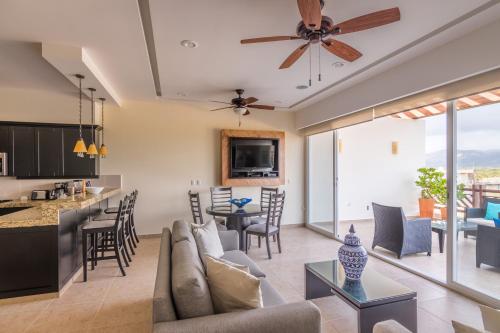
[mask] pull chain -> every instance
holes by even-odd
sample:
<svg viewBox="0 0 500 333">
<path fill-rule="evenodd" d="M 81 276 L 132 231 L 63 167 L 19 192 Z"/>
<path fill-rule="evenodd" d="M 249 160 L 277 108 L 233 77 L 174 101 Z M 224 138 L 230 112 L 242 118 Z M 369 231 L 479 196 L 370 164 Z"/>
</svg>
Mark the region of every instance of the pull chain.
<svg viewBox="0 0 500 333">
<path fill-rule="evenodd" d="M 321 45 L 321 39 L 319 44 L 318 42 L 318 65 L 319 69 L 318 76 L 318 81 L 321 82 L 321 47 L 320 43 Z"/>
<path fill-rule="evenodd" d="M 311 49 L 313 48 L 309 47 L 309 87 L 313 86 L 312 85 L 312 53 Z"/>
</svg>

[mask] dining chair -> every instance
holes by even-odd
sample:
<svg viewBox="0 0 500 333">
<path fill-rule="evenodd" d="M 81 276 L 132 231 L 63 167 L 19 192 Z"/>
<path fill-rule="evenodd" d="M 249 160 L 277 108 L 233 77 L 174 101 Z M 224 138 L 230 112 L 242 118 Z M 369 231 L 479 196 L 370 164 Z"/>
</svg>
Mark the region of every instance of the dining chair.
<svg viewBox="0 0 500 333">
<path fill-rule="evenodd" d="M 198 192 L 192 192 L 191 189 L 188 193 L 189 200 L 194 224 L 198 224 L 200 225 L 204 224 L 203 217 L 203 213 L 201 205 L 200 197 Z M 218 230 L 222 231 L 223 230 L 227 230 L 226 226 L 225 225 L 225 219 L 216 217 L 214 219 L 216 223 Z"/>
<path fill-rule="evenodd" d="M 270 198 L 269 198 L 267 215 L 265 224 L 255 224 L 248 226 L 245 230 L 246 236 L 246 243 L 247 245 L 245 249 L 246 253 L 248 253 L 249 236 L 253 235 L 266 238 L 266 242 L 268 257 L 270 260 L 272 257 L 270 247 L 270 236 L 276 236 L 277 240 L 278 248 L 279 253 L 281 253 L 281 248 L 280 233 L 281 221 L 285 199 L 285 190 L 281 194 L 271 194 Z"/>
<path fill-rule="evenodd" d="M 116 259 L 122 275 L 126 275 L 121 259 L 128 268 L 129 265 L 125 251 L 124 228 L 124 222 L 127 217 L 126 213 L 130 198 L 126 196 L 119 204 L 118 211 L 115 220 L 92 220 L 86 223 L 82 227 L 83 282 L 87 281 L 88 262 L 90 261 L 92 271 L 95 268 L 97 261 Z M 111 251 L 115 254 L 106 257 L 103 253 Z M 101 256 L 96 255 L 101 250 Z"/>
<path fill-rule="evenodd" d="M 262 210 L 267 212 L 270 198 L 272 194 L 278 194 L 278 188 L 262 187 L 261 188 L 260 203 Z M 251 224 L 262 224 L 266 223 L 267 218 L 265 214 L 264 215 L 257 217 L 252 218 L 251 220 Z"/>
</svg>

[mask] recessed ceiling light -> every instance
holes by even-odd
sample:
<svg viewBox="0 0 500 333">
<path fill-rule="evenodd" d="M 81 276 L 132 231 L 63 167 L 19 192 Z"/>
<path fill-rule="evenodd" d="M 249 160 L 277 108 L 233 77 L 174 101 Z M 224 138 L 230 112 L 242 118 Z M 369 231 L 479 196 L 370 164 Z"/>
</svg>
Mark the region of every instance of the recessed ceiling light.
<svg viewBox="0 0 500 333">
<path fill-rule="evenodd" d="M 177 96 L 181 97 L 185 97 L 188 95 L 184 92 L 177 92 Z"/>
<path fill-rule="evenodd" d="M 194 48 L 198 47 L 198 43 L 194 41 L 190 40 L 183 40 L 179 43 L 184 47 L 189 48 Z"/>
<path fill-rule="evenodd" d="M 297 88 L 296 89 L 302 90 L 310 88 L 306 85 L 299 85 L 295 87 Z"/>
<path fill-rule="evenodd" d="M 344 63 L 339 61 L 340 62 L 335 62 L 331 65 L 336 68 L 340 68 L 344 66 Z"/>
</svg>

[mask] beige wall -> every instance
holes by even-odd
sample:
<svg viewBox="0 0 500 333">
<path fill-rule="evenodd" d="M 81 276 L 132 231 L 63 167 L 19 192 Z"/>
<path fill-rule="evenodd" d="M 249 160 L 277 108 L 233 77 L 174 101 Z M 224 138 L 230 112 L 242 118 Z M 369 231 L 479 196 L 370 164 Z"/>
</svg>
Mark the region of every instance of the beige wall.
<svg viewBox="0 0 500 333">
<path fill-rule="evenodd" d="M 205 207 L 209 201 L 208 191 L 210 186 L 217 185 L 220 180 L 220 149 L 219 130 L 225 128 L 238 128 L 238 118 L 232 111 L 208 112 L 210 106 L 160 100 L 156 102 L 130 102 L 125 104 L 123 108 L 107 108 L 105 120 L 106 132 L 106 143 L 110 150 L 110 156 L 101 163 L 101 174 L 121 174 L 124 188 L 128 191 L 137 188 L 141 195 L 137 208 L 137 218 L 138 230 L 141 234 L 159 233 L 163 227 L 171 225 L 172 221 L 179 218 L 191 219 L 186 192 L 191 189 L 201 192 L 202 200 Z M 288 192 L 283 222 L 287 224 L 303 223 L 304 189 L 304 140 L 295 130 L 295 118 L 294 113 L 263 111 L 253 111 L 251 116 L 244 117 L 241 129 L 261 129 L 286 131 L 286 185 L 281 187 Z M 77 110 L 78 100 L 66 94 L 51 93 L 31 90 L 7 89 L 1 88 L 0 98 L 7 107 L 0 109 L 0 120 L 11 120 L 42 122 L 76 123 L 78 118 Z M 259 188 L 236 188 L 234 197 L 251 196 L 255 200 L 259 200 Z M 87 100 L 84 104 L 87 123 L 89 118 L 89 105 Z M 190 180 L 200 180 L 200 186 L 190 186 Z"/>
</svg>

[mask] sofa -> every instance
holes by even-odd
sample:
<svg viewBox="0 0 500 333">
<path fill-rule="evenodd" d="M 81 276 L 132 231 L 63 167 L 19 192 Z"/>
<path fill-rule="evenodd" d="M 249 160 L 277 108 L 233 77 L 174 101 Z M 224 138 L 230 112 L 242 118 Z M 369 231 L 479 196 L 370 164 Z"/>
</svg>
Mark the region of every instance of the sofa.
<svg viewBox="0 0 500 333">
<path fill-rule="evenodd" d="M 496 204 L 500 204 L 500 198 L 488 197 L 483 197 L 483 206 L 480 208 L 465 208 L 465 222 L 471 222 L 475 223 L 479 225 L 492 226 L 494 227 L 494 220 L 485 219 L 487 205 L 489 201 L 490 202 Z M 500 213 L 499 216 L 500 219 Z"/>
<path fill-rule="evenodd" d="M 210 293 L 207 288 L 204 295 L 184 295 L 190 303 L 193 309 L 186 309 L 186 303 L 180 304 L 180 299 L 174 297 L 175 289 L 178 282 L 178 271 L 187 268 L 196 272 L 201 265 L 194 238 L 191 233 L 186 231 L 189 225 L 180 221 L 175 221 L 172 231 L 167 228 L 163 229 L 153 299 L 153 332 L 158 333 L 197 333 L 252 333 L 256 332 L 263 333 L 285 332 L 292 333 L 321 333 L 321 315 L 319 310 L 312 302 L 304 301 L 287 304 L 266 278 L 265 273 L 247 256 L 239 250 L 239 239 L 238 234 L 235 230 L 219 231 L 219 235 L 224 251 L 223 259 L 249 267 L 250 273 L 261 280 L 261 288 L 264 308 L 227 313 L 215 314 L 210 313 L 202 316 L 193 316 L 190 310 L 194 313 L 199 313 L 201 307 L 207 306 L 199 303 L 201 298 L 210 299 Z M 180 313 L 184 317 L 191 316 L 187 319 L 181 319 Z"/>
</svg>

